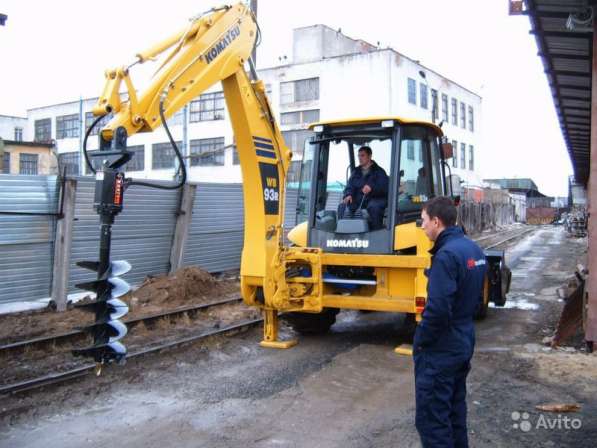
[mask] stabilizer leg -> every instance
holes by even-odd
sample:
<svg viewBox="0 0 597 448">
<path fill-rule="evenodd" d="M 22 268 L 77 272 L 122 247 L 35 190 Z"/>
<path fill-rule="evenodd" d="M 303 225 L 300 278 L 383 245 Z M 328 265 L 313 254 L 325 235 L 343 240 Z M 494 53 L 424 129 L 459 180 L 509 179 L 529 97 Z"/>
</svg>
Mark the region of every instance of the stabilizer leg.
<svg viewBox="0 0 597 448">
<path fill-rule="evenodd" d="M 279 329 L 278 314 L 277 310 L 271 309 L 264 309 L 264 339 L 259 343 L 263 347 L 270 348 L 287 349 L 292 347 L 297 344 L 298 340 L 280 341 L 278 339 L 278 331 Z"/>
<path fill-rule="evenodd" d="M 412 345 L 408 344 L 402 344 L 397 346 L 394 350 L 395 353 L 399 355 L 412 356 L 413 352 L 413 348 Z"/>
</svg>

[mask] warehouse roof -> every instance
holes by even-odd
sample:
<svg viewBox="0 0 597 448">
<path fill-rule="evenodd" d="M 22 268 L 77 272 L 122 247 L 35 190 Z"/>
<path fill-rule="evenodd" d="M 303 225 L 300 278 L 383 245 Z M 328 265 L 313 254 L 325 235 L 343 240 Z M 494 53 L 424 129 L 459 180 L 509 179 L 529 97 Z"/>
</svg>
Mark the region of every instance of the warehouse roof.
<svg viewBox="0 0 597 448">
<path fill-rule="evenodd" d="M 572 163 L 576 180 L 586 185 L 589 173 L 589 159 L 591 128 L 591 109 L 592 43 L 593 39 L 591 10 L 587 5 L 595 2 L 583 0 L 525 0 L 526 9 L 524 13 L 529 15 L 532 28 L 531 32 L 535 37 L 553 98 L 563 135 Z M 566 26 L 570 20 L 572 29 Z"/>
</svg>

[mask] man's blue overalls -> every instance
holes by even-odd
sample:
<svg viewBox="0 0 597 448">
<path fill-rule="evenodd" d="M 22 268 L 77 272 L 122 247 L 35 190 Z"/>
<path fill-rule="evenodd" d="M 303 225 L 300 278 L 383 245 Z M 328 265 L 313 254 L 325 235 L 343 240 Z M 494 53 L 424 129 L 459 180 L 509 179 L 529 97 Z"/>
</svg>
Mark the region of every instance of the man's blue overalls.
<svg viewBox="0 0 597 448">
<path fill-rule="evenodd" d="M 421 321 L 416 329 L 413 345 L 413 353 L 415 366 L 416 408 L 416 426 L 424 447 L 468 447 L 466 419 L 466 378 L 469 371 L 475 340 L 473 318 L 481 296 L 486 268 L 484 254 L 477 244 L 465 237 L 461 227 L 451 226 L 441 232 L 430 252 L 432 256 L 431 268 L 426 272 L 428 279 L 428 297 Z"/>
</svg>

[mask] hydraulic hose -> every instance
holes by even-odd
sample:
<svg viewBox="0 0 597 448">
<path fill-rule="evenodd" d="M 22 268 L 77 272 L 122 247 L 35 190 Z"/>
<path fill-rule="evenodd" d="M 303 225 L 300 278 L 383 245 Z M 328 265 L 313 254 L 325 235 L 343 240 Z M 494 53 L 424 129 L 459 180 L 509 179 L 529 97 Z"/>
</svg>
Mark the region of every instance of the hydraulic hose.
<svg viewBox="0 0 597 448">
<path fill-rule="evenodd" d="M 96 174 L 96 171 L 93 166 L 89 157 L 87 149 L 87 141 L 89 136 L 94 128 L 97 124 L 104 116 L 102 115 L 103 116 L 98 116 L 92 123 L 90 127 L 86 131 L 83 143 L 83 152 L 88 169 L 94 174 Z"/>
<path fill-rule="evenodd" d="M 186 183 L 187 175 L 186 167 L 181 153 L 176 143 L 173 138 L 169 129 L 165 118 L 163 104 L 164 98 L 162 97 L 159 106 L 159 111 L 161 120 L 170 142 L 179 162 L 179 172 L 181 172 L 181 178 L 177 185 L 170 186 L 158 184 L 150 182 L 138 181 L 133 179 L 128 182 L 128 185 L 137 185 L 166 190 L 175 190 L 181 188 Z"/>
<path fill-rule="evenodd" d="M 163 103 L 164 99 L 162 98 L 159 105 L 159 111 L 161 120 L 170 142 L 179 162 L 179 172 L 181 172 L 181 180 L 175 185 L 171 186 L 158 184 L 150 182 L 132 180 L 128 181 L 128 185 L 139 185 L 153 188 L 169 190 L 173 190 L 181 188 L 186 183 L 187 177 L 186 167 L 181 153 L 176 143 L 173 138 L 166 121 L 164 112 Z M 87 141 L 89 136 L 96 125 L 104 116 L 99 116 L 94 120 L 89 128 L 86 132 L 83 143 L 83 151 L 88 169 L 95 175 L 96 171 L 93 166 L 89 157 L 87 149 Z"/>
</svg>

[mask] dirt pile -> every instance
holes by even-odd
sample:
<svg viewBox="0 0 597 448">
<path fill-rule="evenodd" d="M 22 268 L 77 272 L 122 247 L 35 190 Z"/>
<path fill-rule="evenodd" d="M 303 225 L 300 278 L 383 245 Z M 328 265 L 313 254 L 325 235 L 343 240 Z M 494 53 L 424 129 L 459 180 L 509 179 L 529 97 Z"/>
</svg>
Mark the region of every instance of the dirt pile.
<svg viewBox="0 0 597 448">
<path fill-rule="evenodd" d="M 181 307 L 220 300 L 239 293 L 238 280 L 217 280 L 208 273 L 197 267 L 185 267 L 172 274 L 146 278 L 139 288 L 120 298 L 129 304 L 130 310 L 125 319 L 139 317 Z M 93 315 L 75 308 L 62 313 L 56 312 L 48 309 L 12 314 L 0 315 L 0 345 L 31 338 L 63 333 L 72 330 L 76 327 L 85 326 L 93 321 Z"/>
<path fill-rule="evenodd" d="M 222 289 L 216 280 L 208 273 L 197 267 L 186 267 L 177 271 L 170 275 L 162 275 L 155 277 L 149 277 L 143 282 L 139 288 L 125 297 L 125 301 L 131 301 L 133 306 L 137 304 L 166 305 L 164 304 L 181 306 L 187 304 L 188 301 L 198 297 L 204 297 L 212 295 Z"/>
</svg>

